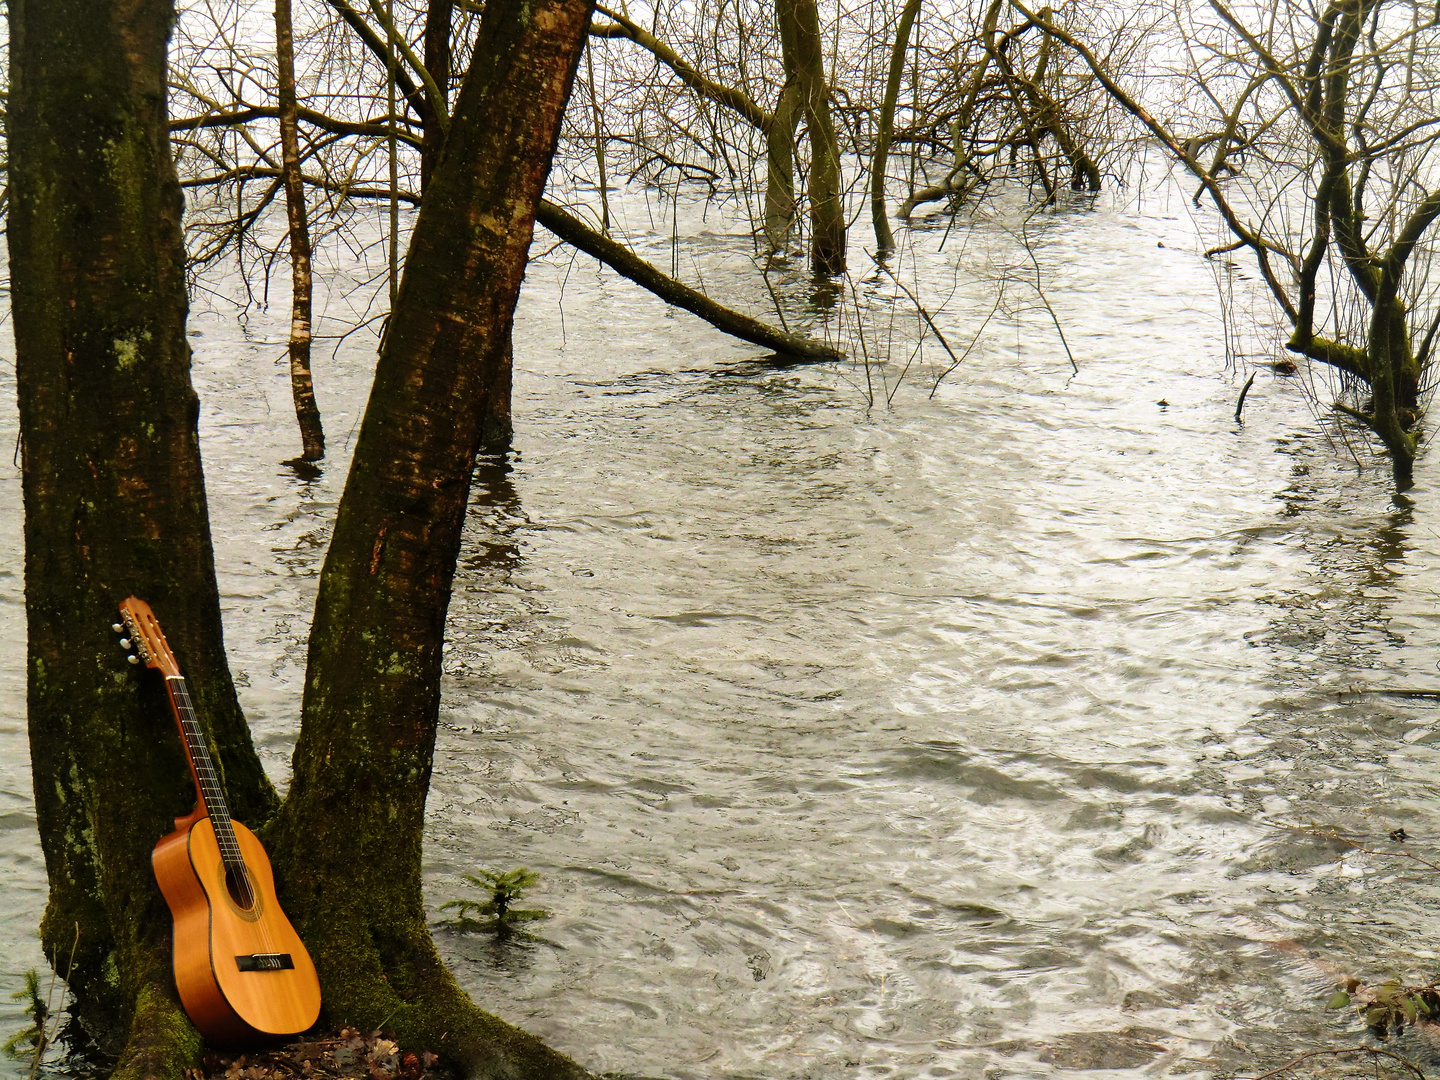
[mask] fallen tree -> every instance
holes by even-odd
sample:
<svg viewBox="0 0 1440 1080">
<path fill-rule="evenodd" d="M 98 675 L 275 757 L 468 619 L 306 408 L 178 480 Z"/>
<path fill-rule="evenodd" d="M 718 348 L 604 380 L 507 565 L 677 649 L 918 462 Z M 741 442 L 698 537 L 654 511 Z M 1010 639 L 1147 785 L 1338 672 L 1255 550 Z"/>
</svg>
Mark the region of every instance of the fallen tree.
<svg viewBox="0 0 1440 1080">
<path fill-rule="evenodd" d="M 695 314 L 723 332 L 786 356 L 817 362 L 841 359 L 843 354 L 829 344 L 781 330 L 728 308 L 665 274 L 621 244 L 597 232 L 553 202 L 542 198 L 537 209 L 537 220 L 562 240 L 585 252 L 667 302 Z"/>
</svg>

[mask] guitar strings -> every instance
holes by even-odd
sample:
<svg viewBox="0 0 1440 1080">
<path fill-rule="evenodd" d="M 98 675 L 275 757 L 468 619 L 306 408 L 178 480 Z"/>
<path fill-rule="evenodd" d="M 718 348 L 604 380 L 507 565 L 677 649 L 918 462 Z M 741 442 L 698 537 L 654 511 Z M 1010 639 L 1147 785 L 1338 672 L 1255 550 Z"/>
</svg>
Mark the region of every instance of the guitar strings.
<svg viewBox="0 0 1440 1080">
<path fill-rule="evenodd" d="M 264 953 L 276 954 L 277 950 L 270 936 L 265 920 L 255 911 L 258 901 L 249 869 L 245 861 L 211 757 L 183 676 L 166 676 L 166 681 L 199 784 L 202 803 L 211 821 L 211 828 L 228 878 L 233 878 L 236 887 L 234 899 L 246 912 L 256 912 L 255 927 Z"/>
</svg>

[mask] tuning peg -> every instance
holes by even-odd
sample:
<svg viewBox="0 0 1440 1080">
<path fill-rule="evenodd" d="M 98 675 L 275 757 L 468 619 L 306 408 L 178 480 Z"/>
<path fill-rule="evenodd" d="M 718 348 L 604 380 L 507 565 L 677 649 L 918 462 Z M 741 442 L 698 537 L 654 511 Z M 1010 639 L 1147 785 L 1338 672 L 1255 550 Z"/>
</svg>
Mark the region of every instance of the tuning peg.
<svg viewBox="0 0 1440 1080">
<path fill-rule="evenodd" d="M 119 643 L 122 649 L 129 650 L 132 644 L 130 640 L 126 638 L 121 638 Z"/>
<path fill-rule="evenodd" d="M 128 662 L 133 665 L 138 664 L 140 659 L 134 654 L 127 655 Z"/>
<path fill-rule="evenodd" d="M 118 633 L 122 633 L 124 629 L 123 625 L 120 623 L 113 623 L 111 628 L 114 632 Z"/>
</svg>

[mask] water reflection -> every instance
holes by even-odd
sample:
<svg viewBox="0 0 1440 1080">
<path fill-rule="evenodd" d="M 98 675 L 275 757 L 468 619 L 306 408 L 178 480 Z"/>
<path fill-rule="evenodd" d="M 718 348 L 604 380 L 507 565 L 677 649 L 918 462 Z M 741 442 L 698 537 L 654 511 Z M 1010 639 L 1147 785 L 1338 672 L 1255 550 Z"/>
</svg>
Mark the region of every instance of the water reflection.
<svg viewBox="0 0 1440 1080">
<path fill-rule="evenodd" d="M 473 471 L 464 547 L 460 559 L 468 586 L 479 576 L 489 585 L 500 586 L 508 581 L 507 575 L 520 567 L 520 554 L 516 538 L 521 529 L 531 525 L 523 513 L 519 495 L 511 479 L 512 467 L 510 454 L 481 454 Z"/>
</svg>

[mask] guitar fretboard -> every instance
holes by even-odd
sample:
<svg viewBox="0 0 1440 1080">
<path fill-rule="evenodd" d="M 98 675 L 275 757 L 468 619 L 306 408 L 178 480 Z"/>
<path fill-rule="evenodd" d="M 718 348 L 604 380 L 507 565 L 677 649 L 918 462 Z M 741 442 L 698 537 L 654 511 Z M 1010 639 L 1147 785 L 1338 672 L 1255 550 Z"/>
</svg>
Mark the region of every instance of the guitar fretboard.
<svg viewBox="0 0 1440 1080">
<path fill-rule="evenodd" d="M 212 822 L 214 833 L 224 865 L 229 870 L 244 874 L 244 860 L 236 839 L 227 804 L 183 677 L 178 676 L 166 676 L 167 686 L 194 769 L 205 809 Z"/>
</svg>

